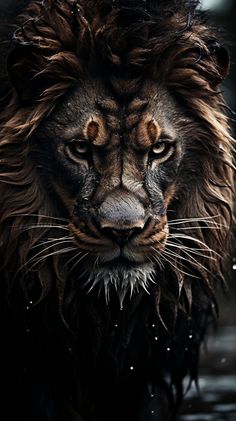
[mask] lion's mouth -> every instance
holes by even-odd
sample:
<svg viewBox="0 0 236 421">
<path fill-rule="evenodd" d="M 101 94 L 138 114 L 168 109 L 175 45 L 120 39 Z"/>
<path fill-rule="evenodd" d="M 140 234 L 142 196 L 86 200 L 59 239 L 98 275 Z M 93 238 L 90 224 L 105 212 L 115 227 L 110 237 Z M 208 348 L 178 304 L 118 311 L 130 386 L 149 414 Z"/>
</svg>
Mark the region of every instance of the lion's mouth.
<svg viewBox="0 0 236 421">
<path fill-rule="evenodd" d="M 79 226 L 77 226 L 73 223 L 69 223 L 69 228 L 73 236 L 74 241 L 79 249 L 89 253 L 92 257 L 92 254 L 99 261 L 101 265 L 110 265 L 114 267 L 129 267 L 143 264 L 149 262 L 149 256 L 152 255 L 154 250 L 161 252 L 165 247 L 169 232 L 167 223 L 158 230 L 151 233 L 149 238 L 149 232 L 143 231 L 137 236 L 126 243 L 121 245 L 113 241 L 108 237 L 103 236 L 97 230 L 95 235 L 91 235 L 91 233 L 86 231 Z"/>
<path fill-rule="evenodd" d="M 129 258 L 124 256 L 122 252 L 120 255 L 120 256 L 103 264 L 104 267 L 115 270 L 123 270 L 134 269 L 141 266 L 143 265 L 141 263 L 134 260 L 129 259 Z"/>
</svg>

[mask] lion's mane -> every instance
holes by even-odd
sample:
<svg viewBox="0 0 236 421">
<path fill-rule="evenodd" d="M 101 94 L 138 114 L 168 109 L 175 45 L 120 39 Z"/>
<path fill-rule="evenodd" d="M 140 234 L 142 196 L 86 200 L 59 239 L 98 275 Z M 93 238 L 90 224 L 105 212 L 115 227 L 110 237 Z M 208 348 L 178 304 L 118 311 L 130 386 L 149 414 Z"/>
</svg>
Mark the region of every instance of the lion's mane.
<svg viewBox="0 0 236 421">
<path fill-rule="evenodd" d="M 24 312 L 24 307 L 30 300 L 46 308 L 48 302 L 53 302 L 55 313 L 66 313 L 69 325 L 71 318 L 79 317 L 85 305 L 74 306 L 74 312 L 70 311 L 76 294 L 64 283 L 69 276 L 67 268 L 60 264 L 60 259 L 48 258 L 29 272 L 26 265 L 32 255 L 32 248 L 49 236 L 52 218 L 60 217 L 30 157 L 31 140 L 38 127 L 55 107 L 66 92 L 88 74 L 105 74 L 112 90 L 120 97 L 131 96 L 136 92 L 145 76 L 163 83 L 187 113 L 200 123 L 199 133 L 193 134 L 198 141 L 190 144 L 182 171 L 186 181 L 191 176 L 191 182 L 185 184 L 172 204 L 169 213 L 169 221 L 182 218 L 184 225 L 172 225 L 171 230 L 179 230 L 179 241 L 202 250 L 186 263 L 180 247 L 176 249 L 176 265 L 166 266 L 157 285 L 153 286 L 148 305 L 140 304 L 139 326 L 143 326 L 150 318 L 150 302 L 158 324 L 158 335 L 163 335 L 161 346 L 168 350 L 158 363 L 160 372 L 162 365 L 167 366 L 171 376 L 170 385 L 174 384 L 180 395 L 182 378 L 189 370 L 195 378 L 199 346 L 208 323 L 216 309 L 215 295 L 216 287 L 224 279 L 223 269 L 228 253 L 229 235 L 232 217 L 232 156 L 233 140 L 230 133 L 225 103 L 219 89 L 224 71 L 225 50 L 217 39 L 218 33 L 208 22 L 205 14 L 196 9 L 197 1 L 149 1 L 71 0 L 32 1 L 18 19 L 8 60 L 8 79 L 2 102 L 0 146 L 0 237 L 2 282 L 4 293 L 20 312 Z M 98 352 L 105 316 L 98 323 L 94 345 Z M 122 345 L 126 350 L 136 324 L 132 322 L 127 329 Z M 88 312 L 95 323 L 99 311 L 91 303 Z M 182 361 L 179 352 L 184 346 L 190 354 Z M 146 342 L 151 343 L 151 332 L 145 334 Z M 127 320 L 135 309 L 136 301 Z M 67 344 L 69 334 L 64 333 Z M 169 360 L 168 353 L 175 350 Z M 109 309 L 103 310 L 104 314 L 108 315 Z M 72 281 L 69 286 L 74 289 Z"/>
</svg>

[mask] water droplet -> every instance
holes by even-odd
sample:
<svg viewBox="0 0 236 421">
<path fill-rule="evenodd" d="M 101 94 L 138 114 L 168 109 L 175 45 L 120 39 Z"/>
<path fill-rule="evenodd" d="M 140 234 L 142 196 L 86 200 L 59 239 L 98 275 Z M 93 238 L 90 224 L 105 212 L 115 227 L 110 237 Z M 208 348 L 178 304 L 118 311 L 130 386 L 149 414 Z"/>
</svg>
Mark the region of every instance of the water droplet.
<svg viewBox="0 0 236 421">
<path fill-rule="evenodd" d="M 158 339 L 157 335 L 154 339 L 155 339 L 156 342 Z"/>
<path fill-rule="evenodd" d="M 225 357 L 224 356 L 221 360 L 221 363 L 224 364 L 227 362 L 227 358 Z"/>
<path fill-rule="evenodd" d="M 117 328 L 118 326 L 118 324 L 113 325 Z"/>
<path fill-rule="evenodd" d="M 189 336 L 189 339 L 192 339 L 193 337 L 193 335 L 191 333 Z"/>
<path fill-rule="evenodd" d="M 26 310 L 29 310 L 33 303 L 33 301 L 29 301 L 26 307 Z"/>
<path fill-rule="evenodd" d="M 154 394 L 150 394 L 150 397 L 153 398 L 154 396 Z"/>
<path fill-rule="evenodd" d="M 152 324 L 153 329 L 156 325 L 154 324 Z"/>
<path fill-rule="evenodd" d="M 235 263 L 232 267 L 233 270 L 236 270 L 236 265 Z"/>
<path fill-rule="evenodd" d="M 134 368 L 133 366 L 130 366 L 130 369 L 131 371 L 135 369 Z"/>
<path fill-rule="evenodd" d="M 170 350 L 170 348 L 168 346 L 167 349 L 168 353 Z"/>
<path fill-rule="evenodd" d="M 188 351 L 190 349 L 187 347 L 185 347 L 185 351 Z"/>
<path fill-rule="evenodd" d="M 153 410 L 151 410 L 151 414 L 155 414 L 155 411 Z"/>
</svg>

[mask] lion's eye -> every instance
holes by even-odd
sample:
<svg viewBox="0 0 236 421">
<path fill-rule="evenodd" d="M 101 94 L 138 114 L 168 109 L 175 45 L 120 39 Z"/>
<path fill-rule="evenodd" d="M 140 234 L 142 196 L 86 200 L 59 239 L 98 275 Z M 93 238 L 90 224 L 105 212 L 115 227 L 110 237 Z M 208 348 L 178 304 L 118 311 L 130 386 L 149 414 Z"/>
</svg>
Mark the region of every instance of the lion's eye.
<svg viewBox="0 0 236 421">
<path fill-rule="evenodd" d="M 65 152 L 68 157 L 74 161 L 81 159 L 87 159 L 88 154 L 89 150 L 89 146 L 86 141 L 74 139 L 73 140 L 65 146 Z"/>
<path fill-rule="evenodd" d="M 150 152 L 150 157 L 153 161 L 154 159 L 158 160 L 162 162 L 166 160 L 171 156 L 174 151 L 174 144 L 164 140 L 160 140 L 159 142 L 155 144 Z"/>
<path fill-rule="evenodd" d="M 163 141 L 161 142 L 160 142 L 157 144 L 152 148 L 152 152 L 156 155 L 158 155 L 163 154 L 163 151 L 164 153 L 168 145 Z"/>
</svg>

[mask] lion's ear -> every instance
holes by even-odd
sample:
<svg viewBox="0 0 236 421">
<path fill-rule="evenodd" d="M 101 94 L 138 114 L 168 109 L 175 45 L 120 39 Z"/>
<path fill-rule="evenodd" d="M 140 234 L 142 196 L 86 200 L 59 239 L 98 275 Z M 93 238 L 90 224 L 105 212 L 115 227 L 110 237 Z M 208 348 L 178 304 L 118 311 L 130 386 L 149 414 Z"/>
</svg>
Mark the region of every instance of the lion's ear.
<svg viewBox="0 0 236 421">
<path fill-rule="evenodd" d="M 209 48 L 210 52 L 213 57 L 215 61 L 217 66 L 217 70 L 219 77 L 216 77 L 214 81 L 213 82 L 214 86 L 216 86 L 224 80 L 227 76 L 229 72 L 230 66 L 230 58 L 228 50 L 222 45 L 216 41 L 210 43 Z"/>
<path fill-rule="evenodd" d="M 40 68 L 38 61 L 39 60 L 39 56 L 36 51 L 32 50 L 33 49 L 28 46 L 15 47 L 9 54 L 7 62 L 7 66 L 8 76 L 10 81 L 17 93 L 19 98 L 20 102 L 25 103 L 30 103 L 34 101 L 38 96 L 42 92 L 43 84 L 42 78 L 38 77 L 39 68 Z"/>
</svg>

